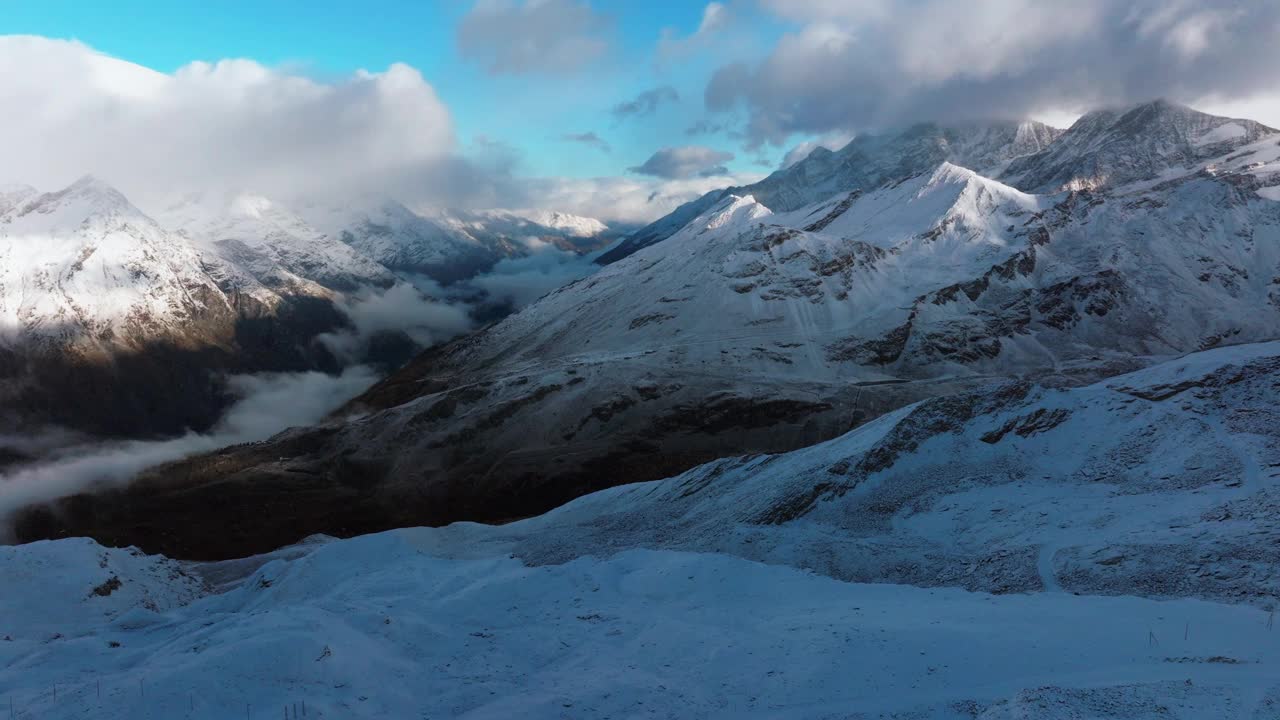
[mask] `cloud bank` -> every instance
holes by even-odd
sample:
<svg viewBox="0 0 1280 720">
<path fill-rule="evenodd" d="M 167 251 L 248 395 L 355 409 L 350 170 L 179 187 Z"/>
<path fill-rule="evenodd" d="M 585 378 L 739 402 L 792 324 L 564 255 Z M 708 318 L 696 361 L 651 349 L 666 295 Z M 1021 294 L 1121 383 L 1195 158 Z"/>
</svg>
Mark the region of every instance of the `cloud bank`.
<svg viewBox="0 0 1280 720">
<path fill-rule="evenodd" d="M 369 343 L 378 334 L 388 332 L 403 332 L 419 346 L 428 347 L 474 329 L 466 304 L 455 302 L 443 302 L 426 297 L 419 289 L 408 283 L 399 283 L 384 291 L 367 291 L 357 296 L 343 298 L 338 307 L 351 323 L 352 329 L 322 334 L 316 339 L 345 362 L 359 362 L 364 356 Z"/>
<path fill-rule="evenodd" d="M 315 372 L 230 377 L 230 389 L 241 397 L 211 432 L 158 441 L 137 441 L 69 446 L 51 453 L 49 459 L 0 474 L 0 540 L 5 540 L 6 522 L 13 512 L 32 504 L 48 502 L 99 484 L 117 484 L 126 482 L 147 468 L 230 445 L 263 440 L 287 428 L 313 424 L 373 384 L 377 378 L 367 367 L 351 367 L 336 377 Z M 46 436 L 21 439 L 20 446 L 28 450 L 40 447 Z"/>
<path fill-rule="evenodd" d="M 1065 4 L 1032 0 L 976 0 L 964 4 L 943 0 L 760 0 L 766 9 L 801 26 L 783 37 L 759 63 L 728 63 L 715 72 L 704 92 L 709 110 L 725 112 L 743 107 L 750 114 L 746 129 L 750 145 L 780 144 L 793 132 L 821 134 L 832 130 L 873 128 L 924 119 L 970 119 L 995 116 L 1016 118 L 1166 97 L 1195 104 L 1275 95 L 1275 70 L 1280 64 L 1280 4 L 1266 0 L 1082 0 Z"/>
<path fill-rule="evenodd" d="M 470 281 L 471 285 L 481 288 L 495 301 L 508 303 L 511 307 L 518 308 L 528 305 L 547 293 L 579 278 L 585 277 L 599 268 L 587 258 L 563 251 L 548 243 L 533 239 L 527 241 L 531 252 L 528 256 L 502 260 L 489 272 Z"/>
<path fill-rule="evenodd" d="M 246 60 L 190 63 L 172 74 L 159 73 L 99 53 L 77 42 L 24 36 L 0 36 L 0 106 L 7 108 L 0 140 L 1 173 L 39 187 L 61 187 L 85 173 L 99 174 L 136 199 L 166 188 L 250 188 L 267 194 L 353 187 L 389 189 L 414 178 L 442 180 L 459 172 L 451 114 L 417 70 L 398 63 L 381 72 L 358 72 L 336 83 L 323 83 Z"/>
<path fill-rule="evenodd" d="M 175 191 L 252 192 L 288 202 L 385 194 L 415 207 L 528 208 L 565 211 L 617 222 L 647 222 L 706 190 L 663 178 L 606 177 L 593 179 L 521 176 L 522 153 L 498 139 L 475 136 L 465 146 L 460 143 L 448 108 L 418 71 L 398 63 L 381 72 L 359 72 L 327 83 L 244 59 L 192 63 L 168 75 L 102 54 L 78 42 L 29 36 L 0 36 L 0 107 L 8 108 L 0 135 L 0 180 L 28 184 L 44 190 L 61 188 L 87 173 L 102 177 L 144 209 L 165 206 Z M 609 144 L 593 132 L 560 138 L 605 150 Z M 498 11 L 525 12 L 526 5 L 493 5 Z"/>
</svg>

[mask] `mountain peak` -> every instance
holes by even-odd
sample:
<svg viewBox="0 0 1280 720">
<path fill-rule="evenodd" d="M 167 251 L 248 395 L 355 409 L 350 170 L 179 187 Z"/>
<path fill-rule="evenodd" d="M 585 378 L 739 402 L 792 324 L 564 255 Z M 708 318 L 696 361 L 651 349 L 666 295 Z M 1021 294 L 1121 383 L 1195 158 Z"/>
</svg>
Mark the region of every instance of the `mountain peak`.
<svg viewBox="0 0 1280 720">
<path fill-rule="evenodd" d="M 70 192 L 86 194 L 110 194 L 121 195 L 114 187 L 104 180 L 93 174 L 85 174 L 68 186 L 65 190 Z"/>
<path fill-rule="evenodd" d="M 92 175 L 85 175 L 61 190 L 29 197 L 20 203 L 20 215 L 47 217 L 41 224 L 78 223 L 89 217 L 108 214 L 136 216 L 146 218 L 122 193 L 106 182 Z"/>
<path fill-rule="evenodd" d="M 1092 189 L 1123 184 L 1156 177 L 1169 168 L 1192 168 L 1197 162 L 1226 153 L 1278 131 L 1254 121 L 1215 116 L 1166 99 L 1158 99 L 1129 106 L 1094 110 L 1083 115 L 1046 150 L 1012 162 L 1003 176 L 1022 190 L 1051 193 L 1067 189 Z"/>
</svg>

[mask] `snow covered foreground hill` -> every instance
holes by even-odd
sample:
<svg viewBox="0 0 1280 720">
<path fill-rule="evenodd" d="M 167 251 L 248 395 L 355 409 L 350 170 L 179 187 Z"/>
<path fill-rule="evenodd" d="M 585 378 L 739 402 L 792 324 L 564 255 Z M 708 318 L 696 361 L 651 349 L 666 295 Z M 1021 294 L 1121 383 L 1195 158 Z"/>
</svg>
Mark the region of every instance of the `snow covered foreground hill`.
<svg viewBox="0 0 1280 720">
<path fill-rule="evenodd" d="M 1019 384 L 912 405 L 822 445 L 783 455 L 722 460 L 670 479 L 602 491 L 539 518 L 497 527 L 462 524 L 303 544 L 257 558 L 208 564 L 175 562 L 77 539 L 0 548 L 0 697 L 18 718 L 277 717 L 303 705 L 313 718 L 417 717 L 1120 718 L 1280 718 L 1280 656 L 1271 613 L 1280 589 L 1280 416 L 1280 342 L 1211 350 L 1085 387 L 1054 390 Z"/>
</svg>

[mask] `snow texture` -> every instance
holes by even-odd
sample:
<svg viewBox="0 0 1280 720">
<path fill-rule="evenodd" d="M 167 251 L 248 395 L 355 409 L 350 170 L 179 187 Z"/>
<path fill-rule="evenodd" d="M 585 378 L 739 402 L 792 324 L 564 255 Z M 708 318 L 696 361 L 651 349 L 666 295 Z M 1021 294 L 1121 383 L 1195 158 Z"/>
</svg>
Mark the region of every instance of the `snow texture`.
<svg viewBox="0 0 1280 720">
<path fill-rule="evenodd" d="M 913 405 L 825 444 L 785 455 L 724 460 L 667 480 L 599 492 L 543 517 L 499 527 L 471 525 L 401 530 L 336 542 L 318 538 L 262 557 L 208 564 L 183 564 L 73 539 L 0 549 L 0 697 L 18 718 L 287 717 L 305 702 L 307 717 L 521 717 L 1272 718 L 1280 711 L 1280 649 L 1273 640 L 1277 525 L 1280 342 L 1207 351 L 1085 388 L 1055 391 L 1018 386 Z"/>
</svg>

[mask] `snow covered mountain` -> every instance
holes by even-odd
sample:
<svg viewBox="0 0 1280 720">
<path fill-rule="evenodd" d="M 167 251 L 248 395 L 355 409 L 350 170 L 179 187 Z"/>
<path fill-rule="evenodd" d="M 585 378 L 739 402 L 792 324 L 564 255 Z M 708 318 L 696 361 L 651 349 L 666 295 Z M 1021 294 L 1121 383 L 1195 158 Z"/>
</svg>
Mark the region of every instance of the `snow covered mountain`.
<svg viewBox="0 0 1280 720">
<path fill-rule="evenodd" d="M 1135 718 L 1274 717 L 1280 706 L 1280 657 L 1270 629 L 1280 582 L 1280 343 L 1213 349 L 1085 387 L 1049 389 L 1017 381 L 909 406 L 826 443 L 790 453 L 724 459 L 671 478 L 594 493 L 546 515 L 504 525 L 406 529 L 340 541 L 320 537 L 261 556 L 214 563 L 181 563 L 76 538 L 0 549 L 0 684 L 19 716 L 135 718 L 179 708 L 196 718 L 305 709 L 307 717 L 534 717 L 659 715 L 676 717 Z"/>
<path fill-rule="evenodd" d="M 1275 339 L 1280 333 L 1280 137 L 1272 134 L 1189 164 L 1171 159 L 1150 179 L 1091 189 L 1032 194 L 944 160 L 918 174 L 840 193 L 797 209 L 776 212 L 753 196 L 727 195 L 672 236 L 557 291 L 479 333 L 433 349 L 375 387 L 323 427 L 291 432 L 262 447 L 237 448 L 152 473 L 146 494 L 122 504 L 137 510 L 109 521 L 136 534 L 110 537 L 192 557 L 254 551 L 293 540 L 255 523 L 226 548 L 221 519 L 184 518 L 167 504 L 199 497 L 193 486 L 223 487 L 227 479 L 252 484 L 260 496 L 290 497 L 294 531 L 357 530 L 462 519 L 503 520 L 539 513 L 593 489 L 668 475 L 727 454 L 786 451 L 819 442 L 907 403 L 980 385 L 995 377 L 1029 376 L 1057 384 L 1077 384 L 1203 348 Z M 1058 143 L 1094 148 L 1073 138 L 1088 122 L 1062 135 L 1040 154 L 1058 154 Z M 1108 163 L 1109 151 L 1129 156 L 1136 141 L 1087 150 Z M 310 504 L 295 502 L 299 472 L 317 489 Z M 1115 119 L 1130 136 L 1142 137 L 1131 110 Z M 1139 113 L 1157 134 L 1167 125 L 1164 112 Z M 352 485 L 373 489 L 354 503 Z"/>
<path fill-rule="evenodd" d="M 87 176 L 61 191 L 43 194 L 28 190 L 6 192 L 0 204 L 0 355 L 3 359 L 0 383 L 6 422 L 20 424 L 52 422 L 97 430 L 147 431 L 161 425 L 196 424 L 215 404 L 213 387 L 189 371 L 196 356 L 226 354 L 235 343 L 236 310 L 202 266 L 198 251 L 184 239 L 167 232 L 105 183 Z M 190 396 L 181 403 L 163 401 L 164 396 L 182 392 Z"/>
<path fill-rule="evenodd" d="M 639 230 L 599 259 L 602 264 L 616 261 L 643 248 L 666 239 L 728 196 L 752 197 L 775 212 L 790 211 L 853 189 L 866 190 L 928 171 L 946 161 L 994 177 L 1016 158 L 1035 154 L 1047 148 L 1063 131 L 1038 122 L 1028 121 L 945 126 L 934 123 L 922 123 L 899 132 L 882 135 L 860 135 L 837 152 L 818 147 L 808 157 L 751 185 L 712 192 L 677 209 L 672 213 Z"/>
<path fill-rule="evenodd" d="M 238 198 L 228 211 L 188 203 L 171 209 L 162 226 L 103 181 L 87 176 L 61 191 L 43 194 L 28 188 L 8 189 L 0 197 L 0 382 L 6 427 L 29 431 L 47 423 L 110 436 L 152 435 L 210 426 L 230 401 L 220 375 L 229 372 L 281 371 L 336 368 L 335 360 L 313 340 L 348 323 L 335 304 L 337 290 L 389 286 L 395 276 L 339 242 L 330 242 L 261 198 Z M 186 225 L 180 233 L 164 227 L 177 217 Z"/>
<path fill-rule="evenodd" d="M 1036 122 L 973 124 L 953 128 L 924 123 L 896 134 L 859 136 L 836 153 L 820 147 L 802 162 L 774 173 L 755 185 L 712 192 L 643 228 L 598 260 L 602 263 L 612 262 L 667 238 L 727 195 L 751 195 L 774 211 L 790 211 L 845 190 L 870 190 L 884 183 L 915 175 L 946 161 L 1029 192 L 1047 193 L 1117 186 L 1136 180 L 1155 180 L 1168 171 L 1173 177 L 1211 158 L 1227 156 L 1235 149 L 1255 142 L 1277 131 L 1254 121 L 1213 116 L 1164 99 L 1125 108 L 1102 109 L 1085 114 L 1065 131 Z"/>
<path fill-rule="evenodd" d="M 375 202 L 359 202 L 346 206 L 304 202 L 301 206 L 304 214 L 315 226 L 391 270 L 411 275 L 423 275 L 444 284 L 469 279 L 490 269 L 500 260 L 526 256 L 534 243 L 552 243 L 569 252 L 588 252 L 603 246 L 616 237 L 609 227 L 599 220 L 555 212 L 540 212 L 436 210 L 416 212 L 394 200 L 384 199 Z"/>
<path fill-rule="evenodd" d="M 547 212 L 544 225 L 508 212 L 424 216 L 390 201 L 359 211 L 304 205 L 322 224 L 313 224 L 281 203 L 250 193 L 193 193 L 180 196 L 150 217 L 103 181 L 88 176 L 60 192 L 42 193 L 25 186 L 0 187 L 0 341 L 4 362 L 0 377 L 8 425 L 51 422 L 100 433 L 134 435 L 208 426 L 228 400 L 214 375 L 229 371 L 336 369 L 338 360 L 314 339 L 351 324 L 342 307 L 350 298 L 380 293 L 421 273 L 445 280 L 469 278 L 503 258 L 525 254 L 534 242 L 558 242 L 575 251 L 595 247 L 610 230 L 596 220 Z M 82 408 L 66 399 L 84 396 L 88 386 L 92 399 Z M 384 343 L 389 349 L 412 344 L 408 337 Z"/>
<path fill-rule="evenodd" d="M 193 246 L 169 234 L 107 184 L 87 176 L 59 192 L 41 194 L 31 191 L 5 192 L 0 219 L 0 274 L 0 304 L 4 316 L 3 335 L 7 345 L 28 337 L 39 343 L 64 341 L 71 350 L 89 355 L 111 345 L 138 347 L 155 338 L 179 340 L 206 329 L 202 320 L 228 317 L 230 310 L 211 280 L 200 271 L 199 255 Z M 196 342 L 215 340 L 212 334 L 194 338 Z"/>
<path fill-rule="evenodd" d="M 1121 186 L 1129 182 L 1155 180 L 1167 173 L 1173 178 L 1208 159 L 1229 156 L 1233 151 L 1275 134 L 1275 130 L 1254 121 L 1213 116 L 1169 101 L 1159 100 L 1127 108 L 1099 110 L 1085 114 L 1047 152 L 1024 155 L 1011 162 L 1002 177 L 1006 182 L 1029 191 L 1051 192 Z"/>
<path fill-rule="evenodd" d="M 449 220 L 416 213 L 395 200 L 382 200 L 372 204 L 360 203 L 348 207 L 325 205 L 304 205 L 301 210 L 310 222 L 330 236 L 338 239 L 392 271 L 424 275 L 438 282 L 447 283 L 471 277 L 489 268 L 500 259 L 522 254 L 522 247 L 505 239 L 473 236 Z"/>
<path fill-rule="evenodd" d="M 189 195 L 165 208 L 157 217 L 162 224 L 191 239 L 209 257 L 217 257 L 251 273 L 254 278 L 273 291 L 291 294 L 323 295 L 325 291 L 348 292 L 371 287 L 388 287 L 397 281 L 387 268 L 343 242 L 312 227 L 288 209 L 265 197 L 243 193 L 225 197 L 198 195 Z"/>
</svg>

